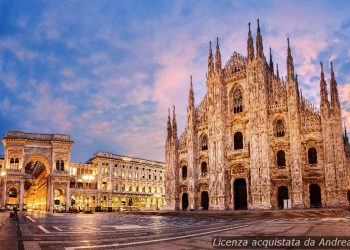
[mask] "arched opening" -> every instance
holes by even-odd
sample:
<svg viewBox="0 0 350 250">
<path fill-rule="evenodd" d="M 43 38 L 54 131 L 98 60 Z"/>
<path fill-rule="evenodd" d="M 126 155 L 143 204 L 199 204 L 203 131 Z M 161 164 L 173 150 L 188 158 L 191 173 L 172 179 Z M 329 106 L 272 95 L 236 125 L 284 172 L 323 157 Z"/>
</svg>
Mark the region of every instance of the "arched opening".
<svg viewBox="0 0 350 250">
<path fill-rule="evenodd" d="M 187 166 L 182 166 L 182 179 L 187 179 Z"/>
<path fill-rule="evenodd" d="M 48 181 L 47 179 L 49 174 L 49 168 L 45 166 L 44 160 L 38 159 L 36 158 L 29 161 L 25 164 L 25 169 L 26 177 L 25 175 L 24 194 L 24 204 L 28 210 L 41 210 L 43 211 L 49 209 L 48 204 L 49 206 L 47 197 L 48 189 L 47 185 Z"/>
<path fill-rule="evenodd" d="M 317 151 L 316 149 L 312 147 L 313 148 L 309 148 L 308 151 L 308 160 L 309 164 L 317 164 Z"/>
<path fill-rule="evenodd" d="M 234 182 L 234 209 L 237 210 L 243 210 L 247 209 L 247 188 L 245 179 L 241 178 L 242 179 L 236 179 Z"/>
<path fill-rule="evenodd" d="M 350 190 L 348 190 L 347 194 L 347 198 L 350 205 Z"/>
<path fill-rule="evenodd" d="M 18 190 L 14 187 L 10 187 L 12 188 L 9 188 L 8 192 L 7 196 L 8 194 L 7 202 L 6 202 L 9 207 L 18 207 L 19 205 L 19 201 Z"/>
<path fill-rule="evenodd" d="M 283 150 L 279 150 L 277 153 L 277 165 L 280 167 L 284 167 L 286 166 L 285 153 Z"/>
<path fill-rule="evenodd" d="M 65 200 L 64 193 L 62 189 L 55 189 L 54 192 L 54 211 L 64 211 L 65 209 Z"/>
<path fill-rule="evenodd" d="M 279 209 L 283 209 L 284 207 L 284 200 L 289 199 L 288 188 L 285 186 L 280 186 L 278 189 L 278 207 Z"/>
<path fill-rule="evenodd" d="M 208 210 L 209 206 L 209 196 L 207 191 L 203 191 L 201 194 L 201 206 L 204 210 Z"/>
<path fill-rule="evenodd" d="M 236 132 L 234 135 L 234 150 L 244 149 L 243 148 L 243 134 L 240 132 Z"/>
<path fill-rule="evenodd" d="M 201 167 L 201 175 L 204 176 L 206 175 L 208 170 L 207 167 L 207 163 L 206 162 L 202 162 Z"/>
<path fill-rule="evenodd" d="M 310 207 L 313 208 L 317 208 L 322 207 L 321 196 L 321 190 L 319 185 L 317 184 L 311 184 L 309 188 L 310 202 Z"/>
<path fill-rule="evenodd" d="M 187 193 L 183 193 L 182 196 L 182 210 L 187 210 L 189 205 L 188 193 L 187 195 Z"/>
<path fill-rule="evenodd" d="M 133 200 L 134 199 L 130 198 L 128 200 L 128 206 L 133 206 Z"/>
</svg>

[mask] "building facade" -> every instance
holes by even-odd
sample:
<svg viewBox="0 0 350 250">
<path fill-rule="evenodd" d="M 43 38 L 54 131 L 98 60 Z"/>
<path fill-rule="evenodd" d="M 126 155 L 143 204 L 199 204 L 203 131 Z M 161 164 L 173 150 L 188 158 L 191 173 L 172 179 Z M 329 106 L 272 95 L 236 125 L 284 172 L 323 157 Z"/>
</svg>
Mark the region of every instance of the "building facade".
<svg viewBox="0 0 350 250">
<path fill-rule="evenodd" d="M 348 206 L 347 194 L 349 187 L 349 145 L 347 135 L 343 133 L 341 110 L 335 75 L 331 61 L 330 99 L 329 99 L 322 62 L 320 72 L 320 110 L 316 108 L 303 97 L 294 68 L 292 53 L 288 38 L 287 55 L 287 76 L 280 78 L 278 64 L 275 71 L 270 48 L 270 57 L 268 63 L 263 51 L 263 40 L 258 22 L 255 48 L 249 23 L 246 57 L 235 52 L 223 68 L 218 39 L 214 58 L 210 41 L 206 85 L 206 95 L 196 108 L 191 78 L 187 112 L 187 127 L 178 139 L 177 126 L 174 107 L 172 122 L 169 110 L 165 151 L 166 187 L 166 209 L 257 209 L 290 208 L 331 207 Z"/>
<path fill-rule="evenodd" d="M 145 210 L 162 208 L 164 201 L 164 163 L 98 151 L 87 163 L 70 163 L 70 153 L 73 142 L 68 134 L 38 134 L 13 131 L 9 131 L 3 139 L 4 156 L 0 161 L 0 170 L 1 174 L 0 183 L 0 207 L 16 207 L 29 210 L 67 210 L 72 207 L 81 210 L 93 210 L 98 209 L 112 211 L 122 209 L 136 209 Z"/>
</svg>

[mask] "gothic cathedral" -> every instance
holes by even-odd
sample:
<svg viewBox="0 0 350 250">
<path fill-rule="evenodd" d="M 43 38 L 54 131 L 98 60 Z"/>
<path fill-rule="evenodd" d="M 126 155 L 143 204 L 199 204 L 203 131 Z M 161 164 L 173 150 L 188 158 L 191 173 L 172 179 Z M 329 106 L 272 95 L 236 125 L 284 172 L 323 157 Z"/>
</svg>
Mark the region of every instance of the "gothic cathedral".
<svg viewBox="0 0 350 250">
<path fill-rule="evenodd" d="M 211 43 L 209 48 L 208 67 L 206 82 L 206 95 L 196 108 L 191 77 L 187 111 L 188 117 L 186 130 L 177 138 L 177 127 L 174 107 L 172 121 L 169 110 L 165 151 L 166 182 L 165 186 L 166 208 L 179 210 L 200 209 L 220 210 L 229 209 L 265 209 L 286 208 L 343 207 L 349 204 L 347 199 L 350 158 L 348 137 L 343 132 L 341 110 L 335 75 L 331 61 L 330 99 L 329 101 L 322 63 L 320 77 L 320 111 L 304 98 L 298 86 L 298 78 L 294 71 L 294 65 L 288 38 L 287 59 L 287 74 L 285 78 L 279 76 L 278 65 L 275 72 L 271 52 L 268 64 L 263 51 L 263 42 L 258 19 L 255 51 L 249 23 L 247 46 L 247 57 L 234 53 L 226 65 L 222 68 L 219 44 L 217 39 L 214 59 Z"/>
</svg>

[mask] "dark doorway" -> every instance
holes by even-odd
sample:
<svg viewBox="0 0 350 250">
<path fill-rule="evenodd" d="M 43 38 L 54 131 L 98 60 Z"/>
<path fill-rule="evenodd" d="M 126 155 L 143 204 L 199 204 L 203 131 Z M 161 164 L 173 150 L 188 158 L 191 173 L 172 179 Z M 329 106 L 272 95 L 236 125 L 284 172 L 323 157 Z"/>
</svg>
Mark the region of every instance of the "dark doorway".
<svg viewBox="0 0 350 250">
<path fill-rule="evenodd" d="M 347 194 L 347 198 L 349 202 L 350 205 L 350 190 L 348 190 Z"/>
<path fill-rule="evenodd" d="M 285 186 L 280 186 L 278 189 L 278 207 L 279 209 L 283 209 L 284 207 L 284 201 L 285 199 L 289 199 L 288 190 L 289 189 Z"/>
<path fill-rule="evenodd" d="M 309 188 L 310 202 L 310 206 L 311 208 L 320 207 L 322 206 L 321 199 L 321 190 L 319 185 L 317 184 L 311 184 Z"/>
<path fill-rule="evenodd" d="M 202 206 L 204 210 L 208 210 L 209 206 L 209 198 L 208 193 L 207 191 L 203 191 L 201 194 L 201 206 Z"/>
<path fill-rule="evenodd" d="M 187 210 L 189 205 L 188 195 L 187 193 L 183 193 L 182 198 L 182 210 Z"/>
<path fill-rule="evenodd" d="M 235 201 L 234 208 L 236 210 L 243 210 L 247 209 L 247 190 L 246 183 L 245 179 L 236 179 L 234 182 L 234 203 Z"/>
<path fill-rule="evenodd" d="M 132 198 L 129 198 L 128 202 L 128 206 L 133 206 L 133 202 Z"/>
</svg>

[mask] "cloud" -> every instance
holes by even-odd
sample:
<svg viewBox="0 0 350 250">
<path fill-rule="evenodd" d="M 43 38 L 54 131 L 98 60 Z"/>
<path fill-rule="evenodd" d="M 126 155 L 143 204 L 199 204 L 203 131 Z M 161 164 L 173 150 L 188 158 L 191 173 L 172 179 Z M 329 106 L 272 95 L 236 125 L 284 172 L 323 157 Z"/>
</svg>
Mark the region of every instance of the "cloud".
<svg viewBox="0 0 350 250">
<path fill-rule="evenodd" d="M 273 48 L 274 63 L 279 63 L 281 75 L 285 74 L 286 48 L 286 37 L 290 37 L 296 70 L 304 94 L 318 107 L 319 83 L 319 61 L 329 64 L 329 60 L 334 60 L 343 108 L 344 119 L 350 115 L 349 79 L 346 74 L 350 68 L 348 43 L 349 25 L 348 14 L 349 4 L 339 1 L 333 3 L 272 1 L 268 2 L 226 1 L 215 3 L 208 1 L 197 3 L 189 1 L 144 3 L 134 2 L 112 3 L 89 3 L 75 1 L 62 4 L 53 2 L 39 5 L 35 10 L 25 6 L 0 25 L 0 30 L 8 30 L 0 38 L 0 89 L 1 119 L 12 120 L 8 125 L 0 125 L 0 133 L 13 129 L 13 124 L 18 124 L 18 129 L 33 131 L 70 133 L 75 141 L 72 160 L 86 161 L 94 151 L 101 150 L 164 161 L 165 126 L 168 106 L 176 105 L 179 133 L 183 132 L 187 119 L 186 110 L 190 78 L 192 74 L 197 106 L 205 95 L 208 48 L 208 43 L 219 37 L 223 66 L 235 50 L 246 55 L 247 23 L 251 20 L 254 37 L 256 32 L 256 19 L 260 17 L 266 56 L 269 46 Z M 329 68 L 327 64 L 326 72 L 329 81 Z M 12 111 L 12 116 L 6 115 Z"/>
</svg>

